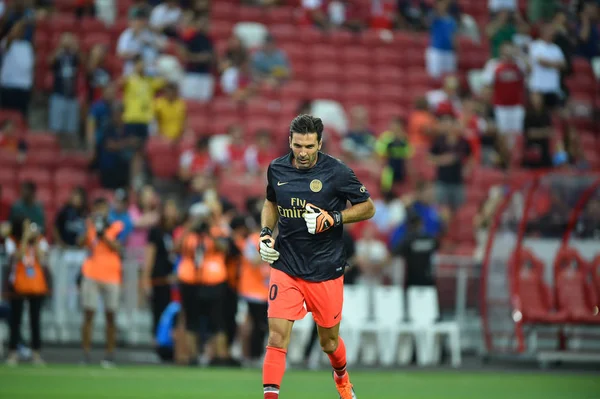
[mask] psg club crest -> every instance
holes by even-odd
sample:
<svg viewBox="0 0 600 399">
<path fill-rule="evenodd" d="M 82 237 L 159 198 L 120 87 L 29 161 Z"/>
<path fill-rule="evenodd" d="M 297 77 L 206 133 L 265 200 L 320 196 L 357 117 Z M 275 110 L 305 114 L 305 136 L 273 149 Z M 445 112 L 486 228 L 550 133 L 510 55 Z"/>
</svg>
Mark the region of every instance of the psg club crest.
<svg viewBox="0 0 600 399">
<path fill-rule="evenodd" d="M 320 180 L 316 179 L 315 179 L 311 181 L 310 186 L 311 191 L 316 192 L 314 193 L 321 191 L 322 187 L 322 183 Z"/>
</svg>

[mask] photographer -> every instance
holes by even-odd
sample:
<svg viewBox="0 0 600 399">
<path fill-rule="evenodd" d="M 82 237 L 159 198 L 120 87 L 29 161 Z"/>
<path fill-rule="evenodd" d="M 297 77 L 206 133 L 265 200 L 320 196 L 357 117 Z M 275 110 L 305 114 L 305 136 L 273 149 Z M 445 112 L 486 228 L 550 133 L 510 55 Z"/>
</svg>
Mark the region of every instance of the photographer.
<svg viewBox="0 0 600 399">
<path fill-rule="evenodd" d="M 223 303 L 227 279 L 226 258 L 229 248 L 229 242 L 227 238 L 213 233 L 210 222 L 210 208 L 201 202 L 192 206 L 190 210 L 190 218 L 187 229 L 183 233 L 179 245 L 181 257 L 177 273 L 179 282 L 186 327 L 186 338 L 188 346 L 191 364 L 196 364 L 198 353 L 198 341 L 201 331 L 206 329 L 202 323 L 203 319 L 208 321 L 208 330 L 214 340 L 215 356 L 213 364 L 226 364 L 229 357 L 227 339 L 223 317 Z"/>
<path fill-rule="evenodd" d="M 9 321 L 10 328 L 9 355 L 6 363 L 15 366 L 18 362 L 17 348 L 20 338 L 20 331 L 24 302 L 28 302 L 31 333 L 31 344 L 33 352 L 32 362 L 37 365 L 45 364 L 40 355 L 41 343 L 40 318 L 43 300 L 49 291 L 49 282 L 44 266 L 48 245 L 40 232 L 40 228 L 28 219 L 18 218 L 12 218 L 11 223 L 12 237 L 7 238 L 5 244 L 6 253 L 9 259 L 10 270 L 9 279 L 10 316 Z"/>
<path fill-rule="evenodd" d="M 82 328 L 82 342 L 84 353 L 84 362 L 90 362 L 90 353 L 93 318 L 98 305 L 98 299 L 102 296 L 106 320 L 106 353 L 102 365 L 106 367 L 112 366 L 114 361 L 113 356 L 116 344 L 116 332 L 115 313 L 119 303 L 120 288 L 122 272 L 121 250 L 122 246 L 117 237 L 124 228 L 123 223 L 119 221 L 113 222 L 109 220 L 109 205 L 107 199 L 102 198 L 94 200 L 92 216 L 88 219 L 86 233 L 79 238 L 80 245 L 88 248 L 89 254 L 82 267 L 81 299 L 84 310 L 84 320 Z"/>
</svg>

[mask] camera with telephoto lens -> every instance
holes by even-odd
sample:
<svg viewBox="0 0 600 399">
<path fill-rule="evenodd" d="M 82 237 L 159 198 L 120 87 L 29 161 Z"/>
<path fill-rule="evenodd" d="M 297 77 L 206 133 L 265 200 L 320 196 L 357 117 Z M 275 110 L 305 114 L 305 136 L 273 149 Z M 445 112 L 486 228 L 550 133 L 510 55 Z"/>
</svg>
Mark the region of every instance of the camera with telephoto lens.
<svg viewBox="0 0 600 399">
<path fill-rule="evenodd" d="M 99 215 L 95 217 L 94 216 L 93 223 L 94 227 L 98 236 L 103 236 L 108 226 L 108 221 L 106 217 Z"/>
</svg>

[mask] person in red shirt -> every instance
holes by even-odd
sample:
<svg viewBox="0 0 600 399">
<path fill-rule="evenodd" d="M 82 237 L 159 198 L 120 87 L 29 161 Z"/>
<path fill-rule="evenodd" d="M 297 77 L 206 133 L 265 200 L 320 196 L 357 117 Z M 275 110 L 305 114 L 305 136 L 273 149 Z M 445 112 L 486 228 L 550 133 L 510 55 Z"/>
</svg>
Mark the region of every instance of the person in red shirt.
<svg viewBox="0 0 600 399">
<path fill-rule="evenodd" d="M 503 134 L 509 134 L 522 133 L 525 114 L 524 107 L 525 91 L 526 65 L 515 57 L 516 47 L 510 42 L 504 42 L 501 46 L 499 59 L 489 61 L 484 72 L 484 81 L 491 92 L 491 97 L 495 115 L 496 122 L 499 132 Z"/>
<path fill-rule="evenodd" d="M 179 177 L 182 182 L 189 183 L 195 175 L 214 172 L 215 164 L 210 155 L 209 150 L 209 137 L 201 137 L 197 142 L 195 148 L 188 150 L 181 154 L 180 161 Z"/>
</svg>

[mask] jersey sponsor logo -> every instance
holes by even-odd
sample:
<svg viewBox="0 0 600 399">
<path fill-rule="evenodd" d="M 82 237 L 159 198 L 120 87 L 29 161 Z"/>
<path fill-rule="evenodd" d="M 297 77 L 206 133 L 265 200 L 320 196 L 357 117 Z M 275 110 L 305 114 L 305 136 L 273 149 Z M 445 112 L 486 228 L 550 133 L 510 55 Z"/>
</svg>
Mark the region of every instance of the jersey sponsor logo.
<svg viewBox="0 0 600 399">
<path fill-rule="evenodd" d="M 322 187 L 322 183 L 320 180 L 316 179 L 315 179 L 311 181 L 310 186 L 311 191 L 316 192 L 317 192 L 321 191 Z"/>
<path fill-rule="evenodd" d="M 280 180 L 277 184 L 277 186 L 281 186 L 290 183 L 288 182 L 280 182 Z"/>
<path fill-rule="evenodd" d="M 291 218 L 303 218 L 303 216 L 306 211 L 306 205 L 307 201 L 300 198 L 292 197 L 290 200 L 290 208 L 285 208 L 279 205 L 277 206 L 280 217 Z"/>
</svg>

